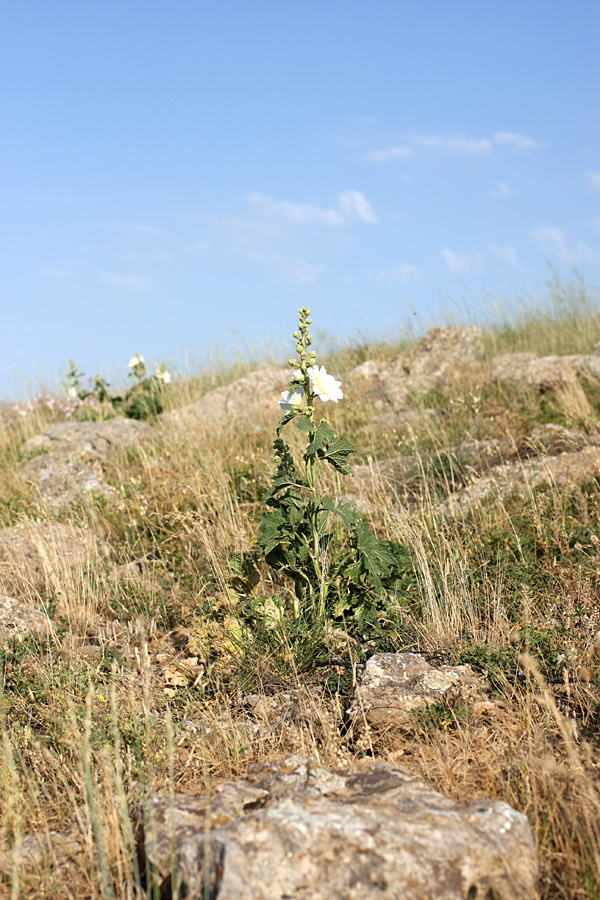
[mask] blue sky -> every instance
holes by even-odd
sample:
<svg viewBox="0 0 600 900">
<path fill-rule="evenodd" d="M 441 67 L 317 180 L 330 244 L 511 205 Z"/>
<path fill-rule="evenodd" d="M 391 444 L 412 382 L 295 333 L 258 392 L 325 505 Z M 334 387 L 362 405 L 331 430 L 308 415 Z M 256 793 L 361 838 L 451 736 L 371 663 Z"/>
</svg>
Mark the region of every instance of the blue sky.
<svg viewBox="0 0 600 900">
<path fill-rule="evenodd" d="M 115 377 L 136 350 L 152 359 L 202 362 L 210 345 L 256 344 L 294 329 L 298 305 L 310 305 L 316 326 L 339 334 L 379 333 L 417 312 L 423 321 L 434 319 L 441 304 L 477 302 L 483 290 L 511 300 L 546 280 L 549 262 L 565 273 L 575 268 L 597 285 L 600 257 L 600 152 L 598 121 L 600 5 L 594 0 L 505 0 L 500 4 L 469 0 L 338 0 L 193 2 L 189 0 L 4 0 L 0 3 L 1 253 L 0 397 L 11 398 L 19 390 L 20 372 L 34 385 L 39 371 L 51 383 L 69 356 L 85 371 Z"/>
</svg>

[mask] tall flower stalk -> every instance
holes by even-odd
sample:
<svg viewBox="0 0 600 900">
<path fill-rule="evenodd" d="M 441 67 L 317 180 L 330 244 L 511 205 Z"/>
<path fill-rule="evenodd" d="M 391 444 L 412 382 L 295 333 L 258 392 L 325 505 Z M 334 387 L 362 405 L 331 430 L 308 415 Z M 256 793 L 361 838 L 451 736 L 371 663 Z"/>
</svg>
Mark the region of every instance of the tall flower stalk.
<svg viewBox="0 0 600 900">
<path fill-rule="evenodd" d="M 365 603 L 370 592 L 383 590 L 382 577 L 390 575 L 394 566 L 394 552 L 390 543 L 376 539 L 365 523 L 358 521 L 354 507 L 346 503 L 336 503 L 331 497 L 321 494 L 319 479 L 320 466 L 327 464 L 343 475 L 353 474 L 348 459 L 356 450 L 350 443 L 337 436 L 325 417 L 317 420 L 315 402 L 337 402 L 343 398 L 341 383 L 316 363 L 316 353 L 312 348 L 310 309 L 304 307 L 299 310 L 299 326 L 293 335 L 298 356 L 288 361 L 294 371 L 287 391 L 283 391 L 279 403 L 283 413 L 274 443 L 276 465 L 270 489 L 264 497 L 265 510 L 261 518 L 258 540 L 268 563 L 293 581 L 294 588 L 292 592 L 294 619 L 307 618 L 322 623 L 328 613 L 343 613 L 348 604 L 355 609 Z M 293 420 L 299 432 L 305 434 L 307 445 L 299 467 L 281 435 L 284 428 Z M 349 533 L 334 544 L 335 530 L 329 527 L 333 516 Z"/>
</svg>

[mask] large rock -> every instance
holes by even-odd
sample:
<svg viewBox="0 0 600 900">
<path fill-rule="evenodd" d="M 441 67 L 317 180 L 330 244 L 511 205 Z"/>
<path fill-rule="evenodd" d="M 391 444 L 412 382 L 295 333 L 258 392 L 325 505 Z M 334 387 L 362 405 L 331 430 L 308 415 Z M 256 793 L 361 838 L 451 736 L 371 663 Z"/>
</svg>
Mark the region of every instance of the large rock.
<svg viewBox="0 0 600 900">
<path fill-rule="evenodd" d="M 558 485 L 564 487 L 576 487 L 593 478 L 600 476 L 600 447 L 592 445 L 575 452 L 565 452 L 555 456 L 543 456 L 523 462 L 518 461 L 493 467 L 489 474 L 476 479 L 473 483 L 452 494 L 441 505 L 442 512 L 455 516 L 466 516 L 486 500 L 492 497 L 500 501 L 517 494 L 526 494 L 529 490 L 544 485 Z"/>
<path fill-rule="evenodd" d="M 391 407 L 396 411 L 404 411 L 413 396 L 425 394 L 430 391 L 447 385 L 457 373 L 478 362 L 483 357 L 482 332 L 478 326 L 470 326 L 465 328 L 455 327 L 436 328 L 429 332 L 410 350 L 382 362 L 366 361 L 351 372 L 349 378 L 350 385 L 361 393 L 366 392 L 380 408 Z"/>
<path fill-rule="evenodd" d="M 533 386 L 543 391 L 554 389 L 561 385 L 572 384 L 581 379 L 594 379 L 600 377 L 600 354 L 538 357 L 535 353 L 527 352 L 505 354 L 494 358 L 491 365 L 490 377 L 495 380 Z"/>
<path fill-rule="evenodd" d="M 39 597 L 59 591 L 66 581 L 95 566 L 107 551 L 98 538 L 90 532 L 66 524 L 30 522 L 0 530 L 0 592 L 35 604 Z"/>
<path fill-rule="evenodd" d="M 179 883 L 179 897 L 194 900 L 209 896 L 215 900 L 402 900 L 533 900 L 538 866 L 533 836 L 526 817 L 503 802 L 480 800 L 458 802 L 446 798 L 402 770 L 381 764 L 335 772 L 294 756 L 281 763 L 262 767 L 244 779 L 219 785 L 209 797 L 151 795 L 146 802 L 140 854 L 155 871 L 161 896 L 172 896 L 174 872 Z"/>
<path fill-rule="evenodd" d="M 96 422 L 71 422 L 54 425 L 25 442 L 22 450 L 27 454 L 42 451 L 41 455 L 35 456 L 21 467 L 20 476 L 34 485 L 35 499 L 43 502 L 55 512 L 68 507 L 91 493 L 114 497 L 117 493 L 104 479 L 102 463 L 111 452 L 137 445 L 152 438 L 156 433 L 148 424 L 135 420 L 118 417 L 113 419 Z"/>
<path fill-rule="evenodd" d="M 116 450 L 138 445 L 142 442 L 152 438 L 155 433 L 147 423 L 122 417 L 95 422 L 72 422 L 60 423 L 49 427 L 44 432 L 29 439 L 23 446 L 23 453 L 28 454 L 42 450 L 51 453 L 58 451 L 88 455 L 97 460 L 102 460 L 110 453 Z"/>
<path fill-rule="evenodd" d="M 282 391 L 286 390 L 291 377 L 291 370 L 272 367 L 267 367 L 251 373 L 227 385 L 210 391 L 198 401 L 176 410 L 162 414 L 160 418 L 164 424 L 169 426 L 202 425 L 212 426 L 238 423 L 245 427 L 255 427 L 266 419 L 275 422 L 281 417 L 282 413 L 278 403 Z"/>
<path fill-rule="evenodd" d="M 0 641 L 8 639 L 21 638 L 30 633 L 45 635 L 51 630 L 51 623 L 46 613 L 14 598 L 0 595 Z"/>
<path fill-rule="evenodd" d="M 416 709 L 423 708 L 439 702 L 446 697 L 456 696 L 462 693 L 475 693 L 477 680 L 469 666 L 452 666 L 433 667 L 419 655 L 408 653 L 379 653 L 369 658 L 354 697 L 352 706 L 348 711 L 350 718 L 359 728 L 363 725 L 404 725 L 410 722 L 410 713 Z"/>
</svg>

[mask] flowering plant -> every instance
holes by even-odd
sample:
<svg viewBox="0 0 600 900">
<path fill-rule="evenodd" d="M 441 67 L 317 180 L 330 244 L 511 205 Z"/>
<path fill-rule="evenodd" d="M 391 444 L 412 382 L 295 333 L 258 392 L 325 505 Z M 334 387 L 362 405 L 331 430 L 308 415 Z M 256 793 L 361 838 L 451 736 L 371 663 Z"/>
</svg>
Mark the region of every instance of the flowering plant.
<svg viewBox="0 0 600 900">
<path fill-rule="evenodd" d="M 316 420 L 315 401 L 336 403 L 343 398 L 341 383 L 316 363 L 316 352 L 310 349 L 312 343 L 310 310 L 304 307 L 299 310 L 299 326 L 294 335 L 298 357 L 288 360 L 294 371 L 287 391 L 282 392 L 279 402 L 283 415 L 279 423 L 274 447 L 276 462 L 270 489 L 262 499 L 266 508 L 262 515 L 257 542 L 264 552 L 267 563 L 293 581 L 294 588 L 291 592 L 295 621 L 302 617 L 323 623 L 327 614 L 344 615 L 348 609 L 360 622 L 368 612 L 369 600 L 378 594 L 385 593 L 386 583 L 406 560 L 401 546 L 377 538 L 365 523 L 359 520 L 354 505 L 338 502 L 320 492 L 319 471 L 321 466 L 328 465 L 341 475 L 353 474 L 348 458 L 357 451 L 350 443 L 337 435 L 326 419 Z M 305 435 L 307 444 L 301 463 L 297 464 L 288 446 L 281 437 L 283 429 L 293 420 L 299 432 Z"/>
</svg>

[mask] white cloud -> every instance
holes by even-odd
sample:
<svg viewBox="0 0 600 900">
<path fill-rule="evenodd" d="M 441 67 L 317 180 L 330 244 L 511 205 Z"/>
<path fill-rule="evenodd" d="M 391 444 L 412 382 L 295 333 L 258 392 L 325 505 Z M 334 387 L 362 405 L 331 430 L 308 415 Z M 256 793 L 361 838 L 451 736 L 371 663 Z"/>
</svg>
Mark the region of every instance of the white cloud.
<svg viewBox="0 0 600 900">
<path fill-rule="evenodd" d="M 541 149 L 542 145 L 537 141 L 525 135 L 511 132 L 496 132 L 492 138 L 495 144 L 502 146 L 507 146 L 519 152 L 531 151 Z"/>
<path fill-rule="evenodd" d="M 495 184 L 494 189 L 490 192 L 490 196 L 494 198 L 504 198 L 515 192 L 511 186 L 504 182 L 498 180 Z"/>
<path fill-rule="evenodd" d="M 517 250 L 512 246 L 500 246 L 493 243 L 488 243 L 487 248 L 489 251 L 508 265 L 515 268 L 521 268 Z"/>
<path fill-rule="evenodd" d="M 586 176 L 589 188 L 594 191 L 600 191 L 600 172 L 593 171 L 587 171 Z"/>
<path fill-rule="evenodd" d="M 248 202 L 265 215 L 280 217 L 294 224 L 316 224 L 331 228 L 339 228 L 356 221 L 360 221 L 373 224 L 378 221 L 370 203 L 361 192 L 354 190 L 348 190 L 338 194 L 336 207 L 320 207 L 311 203 L 294 203 L 287 201 L 276 201 L 270 196 L 258 193 L 253 193 L 247 197 Z"/>
<path fill-rule="evenodd" d="M 302 284 L 313 284 L 326 270 L 325 266 L 311 264 L 304 260 L 300 259 L 291 260 L 277 253 L 259 253 L 249 252 L 244 255 L 252 261 L 273 269 L 286 281 Z"/>
<path fill-rule="evenodd" d="M 136 224 L 119 222 L 115 222 L 106 226 L 108 230 L 120 233 L 141 234 L 153 236 L 163 235 L 167 233 L 165 229 L 144 224 Z"/>
<path fill-rule="evenodd" d="M 400 263 L 390 267 L 373 270 L 369 274 L 378 281 L 389 285 L 405 283 L 410 280 L 420 277 L 420 270 L 415 265 L 407 263 Z"/>
<path fill-rule="evenodd" d="M 147 277 L 134 275 L 124 275 L 113 273 L 101 273 L 99 277 L 102 282 L 108 285 L 138 290 L 148 288 L 152 281 Z"/>
<path fill-rule="evenodd" d="M 568 265 L 574 265 L 583 261 L 597 261 L 600 255 L 584 242 L 579 242 L 574 246 L 569 245 L 566 231 L 550 226 L 541 226 L 531 230 L 530 235 L 534 241 L 541 249 L 559 262 Z"/>
<path fill-rule="evenodd" d="M 484 258 L 482 253 L 477 251 L 469 252 L 462 250 L 453 251 L 446 249 L 441 249 L 441 255 L 450 272 L 457 275 L 468 274 L 482 269 L 484 264 Z"/>
<path fill-rule="evenodd" d="M 381 163 L 394 159 L 414 159 L 415 153 L 411 148 L 401 145 L 384 148 L 371 151 L 364 155 L 364 159 L 370 162 Z"/>
<path fill-rule="evenodd" d="M 458 134 L 445 135 L 441 134 L 435 135 L 417 135 L 412 138 L 415 144 L 426 149 L 430 149 L 450 152 L 465 155 L 475 155 L 480 156 L 489 155 L 492 150 L 492 143 L 489 138 L 473 138 Z"/>
<path fill-rule="evenodd" d="M 47 277 L 61 279 L 72 277 L 74 274 L 72 270 L 64 268 L 58 268 L 49 267 L 42 269 L 42 274 Z"/>
</svg>

